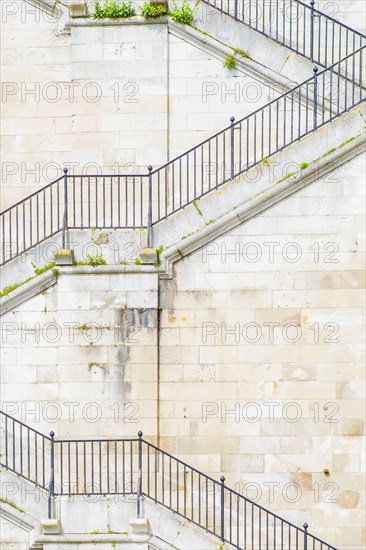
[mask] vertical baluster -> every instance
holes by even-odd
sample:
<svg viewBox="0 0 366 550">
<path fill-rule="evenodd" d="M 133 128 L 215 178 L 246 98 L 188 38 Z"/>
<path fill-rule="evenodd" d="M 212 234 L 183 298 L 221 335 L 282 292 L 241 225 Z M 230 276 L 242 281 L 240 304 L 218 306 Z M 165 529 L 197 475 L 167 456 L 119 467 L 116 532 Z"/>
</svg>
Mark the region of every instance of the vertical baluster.
<svg viewBox="0 0 366 550">
<path fill-rule="evenodd" d="M 176 465 L 176 489 L 177 493 L 176 506 L 176 510 L 179 514 L 179 464 L 177 460 Z"/>
<path fill-rule="evenodd" d="M 205 194 L 204 193 L 204 147 L 202 144 L 201 149 L 201 195 Z"/>
<path fill-rule="evenodd" d="M 221 483 L 221 504 L 220 508 L 221 512 L 221 534 L 220 538 L 224 543 L 225 537 L 225 477 L 221 475 L 220 479 Z M 214 518 L 215 516 L 215 504 L 214 506 Z M 215 528 L 214 531 L 215 533 Z"/>
<path fill-rule="evenodd" d="M 112 228 L 114 227 L 113 220 L 113 176 L 110 176 L 110 228 Z"/>
<path fill-rule="evenodd" d="M 31 456 L 30 449 L 30 431 L 31 430 L 27 429 L 27 459 L 28 457 L 27 466 L 27 476 L 29 480 L 30 478 L 30 454 Z"/>
<path fill-rule="evenodd" d="M 135 178 L 136 177 L 132 176 L 132 215 L 133 219 L 132 226 L 134 229 L 136 226 L 136 195 L 135 182 Z"/>
<path fill-rule="evenodd" d="M 186 470 L 186 466 L 184 464 L 183 474 L 184 480 L 183 478 L 184 496 L 184 516 L 186 516 L 186 496 L 187 492 L 186 481 L 186 474 L 187 474 Z"/>
<path fill-rule="evenodd" d="M 161 453 L 162 472 L 161 478 L 162 482 L 162 499 L 161 501 L 164 506 L 165 502 L 165 485 L 164 487 L 165 481 L 165 475 L 164 471 L 165 465 L 165 457 L 164 453 Z"/>
<path fill-rule="evenodd" d="M 60 493 L 63 494 L 63 444 L 61 441 L 60 446 Z"/>
<path fill-rule="evenodd" d="M 71 494 L 71 446 L 69 441 L 67 446 L 68 450 L 68 489 L 69 497 Z"/>
<path fill-rule="evenodd" d="M 284 96 L 283 103 L 284 101 L 283 114 L 283 128 L 284 132 L 283 141 L 283 147 L 287 146 L 286 145 L 286 114 L 287 116 L 286 109 L 286 96 Z"/>
<path fill-rule="evenodd" d="M 75 482 L 76 492 L 78 495 L 79 491 L 79 483 L 78 464 L 78 443 L 76 440 L 75 447 L 75 467 L 76 475 Z"/>
<path fill-rule="evenodd" d="M 95 202 L 96 206 L 95 207 L 95 214 L 96 218 L 95 220 L 96 228 L 99 228 L 98 215 L 98 193 L 98 186 L 99 180 L 98 175 L 95 180 Z M 119 201 L 119 208 L 120 206 L 120 199 Z"/>
<path fill-rule="evenodd" d="M 155 499 L 155 503 L 157 500 L 158 482 L 157 476 L 158 478 L 158 468 L 156 456 L 156 454 L 157 452 L 155 448 L 154 453 L 154 487 Z"/>
<path fill-rule="evenodd" d="M 128 208 L 128 187 L 129 179 L 127 176 L 125 179 L 125 211 L 126 227 L 129 227 Z"/>
<path fill-rule="evenodd" d="M 172 461 L 170 456 L 169 459 L 169 507 L 172 508 Z"/>
<path fill-rule="evenodd" d="M 201 525 L 201 475 L 202 474 L 198 473 L 198 524 Z"/>
<path fill-rule="evenodd" d="M 18 210 L 18 206 L 16 206 L 16 226 L 15 230 L 16 238 L 15 236 L 16 248 L 16 254 L 14 255 L 18 256 L 19 252 L 19 219 Z"/>
<path fill-rule="evenodd" d="M 42 437 L 42 485 L 44 489 L 45 487 L 45 439 L 43 435 Z"/>
<path fill-rule="evenodd" d="M 84 201 L 83 192 L 84 194 L 83 185 L 83 176 L 79 176 L 80 182 L 80 228 L 82 229 L 84 226 L 84 217 L 83 219 L 84 213 Z M 103 199 L 103 204 L 104 206 L 105 202 Z M 76 179 L 76 176 L 73 177 Z"/>
<path fill-rule="evenodd" d="M 215 141 L 215 147 L 216 159 L 215 163 L 216 179 L 216 188 L 218 188 L 219 184 L 219 153 L 218 136 L 216 136 Z"/>
<path fill-rule="evenodd" d="M 129 445 L 130 449 L 129 448 L 130 462 L 130 481 L 131 493 L 135 492 L 133 490 L 133 445 L 131 440 Z"/>
<path fill-rule="evenodd" d="M 206 175 L 208 172 L 208 190 L 211 190 L 211 139 L 208 143 L 208 171 L 206 171 Z"/>
<path fill-rule="evenodd" d="M 114 473 L 115 481 L 114 488 L 114 492 L 117 493 L 119 492 L 117 481 L 118 477 L 118 465 L 117 446 L 117 441 L 115 441 L 114 444 Z"/>
<path fill-rule="evenodd" d="M 22 426 L 20 423 L 20 447 L 19 451 L 20 457 L 20 470 L 21 476 L 23 473 L 23 436 L 22 431 L 23 433 Z"/>
<path fill-rule="evenodd" d="M 149 201 L 148 208 L 148 213 L 147 230 L 148 234 L 147 239 L 147 246 L 151 248 L 152 246 L 152 168 L 151 164 L 148 168 L 149 173 L 148 182 L 148 187 L 149 185 L 148 192 Z"/>
<path fill-rule="evenodd" d="M 52 500 L 54 495 L 54 435 L 55 435 L 53 431 L 51 431 L 50 434 L 51 439 L 50 460 L 50 478 L 48 494 L 48 518 L 50 519 L 52 516 L 52 512 L 51 508 L 52 504 Z"/>
<path fill-rule="evenodd" d="M 194 521 L 194 471 L 192 468 L 191 473 L 191 517 L 191 521 Z"/>
<path fill-rule="evenodd" d="M 25 211 L 25 202 L 23 202 L 22 209 L 22 217 L 23 235 L 23 250 L 26 250 L 27 247 L 26 242 L 26 230 Z M 52 223 L 52 204 L 51 206 L 51 225 Z M 3 221 L 4 223 L 4 219 L 3 217 Z M 4 227 L 3 230 L 4 232 Z"/>
<path fill-rule="evenodd" d="M 87 488 L 87 484 L 86 480 L 87 478 L 86 467 L 86 443 L 84 440 L 83 447 L 83 473 L 84 485 L 83 492 L 86 493 L 87 491 L 86 486 Z"/>
<path fill-rule="evenodd" d="M 235 129 L 234 125 L 235 121 L 235 117 L 232 116 L 230 119 L 231 125 L 230 131 L 231 137 L 230 145 L 231 151 L 231 178 L 230 176 L 231 181 L 233 181 L 235 173 Z"/>
<path fill-rule="evenodd" d="M 160 173 L 161 175 L 161 171 L 160 169 L 157 173 L 158 179 L 157 185 L 158 193 L 158 201 L 157 206 L 158 204 L 158 210 L 157 219 L 160 220 L 161 218 L 161 180 Z"/>
<path fill-rule="evenodd" d="M 94 443 L 92 440 L 91 445 L 91 476 L 92 490 L 93 495 L 94 493 Z"/>
<path fill-rule="evenodd" d="M 143 199 L 144 195 L 143 186 L 143 178 L 144 177 L 140 176 L 140 220 L 139 227 L 143 227 L 144 226 L 143 213 Z M 159 200 L 158 198 L 158 207 L 160 210 Z M 158 187 L 158 197 L 159 195 L 159 185 Z"/>
<path fill-rule="evenodd" d="M 36 196 L 36 228 L 37 240 L 37 244 L 39 243 L 40 237 L 39 227 L 40 223 L 39 214 L 39 193 L 37 193 Z"/>
<path fill-rule="evenodd" d="M 137 497 L 137 518 L 141 518 L 141 508 L 142 486 L 142 435 L 143 435 L 141 431 L 139 431 L 138 434 L 139 439 L 138 442 L 138 476 Z"/>
<path fill-rule="evenodd" d="M 37 439 L 37 434 L 38 433 L 34 432 L 34 436 L 35 454 L 35 483 L 38 484 L 38 458 Z"/>
<path fill-rule="evenodd" d="M 125 476 L 126 478 L 125 470 L 126 466 L 125 465 L 125 443 L 123 440 L 122 445 L 122 478 L 123 490 L 123 494 L 124 496 L 126 492 L 125 488 L 126 484 L 126 481 Z"/>
</svg>

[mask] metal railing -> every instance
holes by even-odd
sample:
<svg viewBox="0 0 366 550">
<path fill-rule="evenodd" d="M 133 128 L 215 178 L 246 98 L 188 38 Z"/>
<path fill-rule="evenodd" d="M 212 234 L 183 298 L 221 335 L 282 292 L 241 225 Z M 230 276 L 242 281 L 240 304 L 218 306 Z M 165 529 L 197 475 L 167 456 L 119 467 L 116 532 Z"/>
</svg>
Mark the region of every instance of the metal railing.
<svg viewBox="0 0 366 550">
<path fill-rule="evenodd" d="M 334 546 L 328 544 L 308 532 L 307 523 L 303 530 L 226 486 L 224 476 L 218 481 L 144 440 L 140 431 L 137 438 L 118 439 L 56 440 L 53 432 L 47 437 L 1 411 L 1 439 L 5 450 L 1 457 L 1 466 L 21 476 L 48 492 L 48 514 L 52 517 L 54 499 L 59 496 L 94 495 L 134 495 L 137 517 L 141 517 L 142 499 L 146 497 L 170 510 L 238 549 L 253 550 L 273 550 L 277 548 L 284 550 L 336 550 Z"/>
<path fill-rule="evenodd" d="M 315 1 L 311 0 L 309 5 L 297 0 L 202 0 L 205 4 L 215 8 L 239 22 L 288 48 L 300 55 L 324 67 L 328 67 L 365 45 L 366 38 L 363 34 L 352 29 L 315 8 Z"/>
<path fill-rule="evenodd" d="M 361 103 L 366 98 L 365 68 L 366 45 L 329 67 L 320 72 L 314 67 L 314 76 L 237 122 L 232 117 L 230 126 L 157 169 L 149 168 L 149 173 L 144 175 L 99 175 L 91 176 L 69 175 L 66 169 L 63 176 L 4 211 L 0 215 L 0 266 L 4 264 L 51 237 L 62 232 L 62 247 L 68 247 L 68 229 L 107 228 L 148 228 L 148 245 L 152 247 L 152 227 L 188 205 L 255 166 Z"/>
</svg>

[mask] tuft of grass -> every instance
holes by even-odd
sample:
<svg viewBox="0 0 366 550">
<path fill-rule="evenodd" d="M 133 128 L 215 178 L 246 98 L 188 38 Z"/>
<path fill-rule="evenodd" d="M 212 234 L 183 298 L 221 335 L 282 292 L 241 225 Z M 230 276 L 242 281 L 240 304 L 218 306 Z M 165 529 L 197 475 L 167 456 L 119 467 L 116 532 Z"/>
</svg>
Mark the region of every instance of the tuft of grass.
<svg viewBox="0 0 366 550">
<path fill-rule="evenodd" d="M 88 254 L 87 257 L 87 259 L 84 265 L 89 265 L 95 267 L 102 265 L 106 265 L 106 263 L 107 263 L 102 254 L 101 254 L 94 256 L 90 255 L 92 254 Z M 79 264 L 79 265 L 83 265 L 81 261 Z"/>
<path fill-rule="evenodd" d="M 114 1 L 107 0 L 102 7 L 99 2 L 96 2 L 94 9 L 93 18 L 97 20 L 104 19 L 115 19 L 128 18 L 132 17 L 136 15 L 136 11 L 131 1 L 127 2 L 118 3 Z"/>
<path fill-rule="evenodd" d="M 167 13 L 165 7 L 162 5 L 154 5 L 147 2 L 145 2 L 142 7 L 141 10 L 141 15 L 146 19 L 154 18 L 158 18 L 166 15 Z"/>
<path fill-rule="evenodd" d="M 161 265 L 161 261 L 160 257 L 164 249 L 163 245 L 159 245 L 161 246 L 156 249 L 157 260 L 153 264 L 154 267 L 159 267 Z"/>
<path fill-rule="evenodd" d="M 141 260 L 140 258 L 136 258 L 134 262 L 135 265 L 141 265 Z"/>
<path fill-rule="evenodd" d="M 177 3 L 178 2 L 173 1 L 173 9 L 169 14 L 173 21 L 182 24 L 190 25 L 194 18 L 194 11 L 190 6 L 187 1 L 188 0 L 184 0 L 180 8 Z"/>
<path fill-rule="evenodd" d="M 21 513 L 25 513 L 25 510 L 19 507 L 12 501 L 5 499 L 1 497 L 0 498 L 0 502 L 7 504 Z"/>
<path fill-rule="evenodd" d="M 307 169 L 310 165 L 309 163 L 303 162 L 304 163 L 300 164 L 300 169 L 303 171 Z"/>
<path fill-rule="evenodd" d="M 36 275 L 40 275 L 54 268 L 56 264 L 57 263 L 53 262 L 41 268 L 34 268 L 34 273 L 35 271 Z"/>
<path fill-rule="evenodd" d="M 246 52 L 242 50 L 237 48 L 233 48 L 233 50 L 234 54 L 239 56 L 240 57 L 251 60 L 251 58 Z"/>
<path fill-rule="evenodd" d="M 226 58 L 224 62 L 223 67 L 229 70 L 231 70 L 235 69 L 236 65 L 236 61 L 234 55 L 230 54 L 226 57 Z"/>
<path fill-rule="evenodd" d="M 127 262 L 123 261 L 119 262 L 120 265 L 129 265 Z"/>
<path fill-rule="evenodd" d="M 267 158 L 263 158 L 262 161 L 262 163 L 268 166 L 269 164 L 269 162 Z"/>
<path fill-rule="evenodd" d="M 0 293 L 0 298 L 4 297 L 11 293 L 11 292 L 15 290 L 24 284 L 25 283 L 15 283 L 15 284 L 4 287 Z"/>
</svg>

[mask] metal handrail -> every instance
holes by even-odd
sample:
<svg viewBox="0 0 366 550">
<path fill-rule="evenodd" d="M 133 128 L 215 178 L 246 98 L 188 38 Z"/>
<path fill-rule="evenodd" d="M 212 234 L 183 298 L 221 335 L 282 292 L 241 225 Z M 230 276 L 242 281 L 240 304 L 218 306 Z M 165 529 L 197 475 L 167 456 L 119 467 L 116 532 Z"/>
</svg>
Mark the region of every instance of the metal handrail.
<svg viewBox="0 0 366 550">
<path fill-rule="evenodd" d="M 366 36 L 320 11 L 315 6 L 315 0 L 310 0 L 310 6 L 299 0 L 202 0 L 207 5 L 213 7 L 225 15 L 250 28 L 302 56 L 323 67 L 333 64 L 364 45 Z"/>
<path fill-rule="evenodd" d="M 61 177 L 0 213 L 0 234 L 2 243 L 0 251 L 0 265 L 3 265 L 58 233 L 62 233 L 62 247 L 68 247 L 67 230 L 72 229 L 102 228 L 120 229 L 148 228 L 148 245 L 152 247 L 152 227 L 203 196 L 239 176 L 268 158 L 338 117 L 363 101 L 366 96 L 366 88 L 364 80 L 366 45 L 320 72 L 314 67 L 314 76 L 281 95 L 237 122 L 231 117 L 231 125 L 203 141 L 155 170 L 149 166 L 149 174 L 135 175 L 101 175 L 93 176 L 69 175 L 66 168 Z"/>
<path fill-rule="evenodd" d="M 218 481 L 142 438 L 143 434 L 139 432 L 137 438 L 103 439 L 55 439 L 53 431 L 48 438 L 23 423 L 0 411 L 4 424 L 3 436 L 6 450 L 5 459 L 1 456 L 1 465 L 47 491 L 48 499 L 48 515 L 52 517 L 54 499 L 59 496 L 94 495 L 136 495 L 136 507 L 137 517 L 141 517 L 142 499 L 146 497 L 163 506 L 238 549 L 253 550 L 272 543 L 274 548 L 279 543 L 283 550 L 304 550 L 310 542 L 312 550 L 337 550 L 333 546 L 309 533 L 307 524 L 300 528 L 227 486 L 223 476 Z M 43 460 L 43 480 L 49 475 L 49 483 L 39 483 L 37 474 L 25 476 L 22 467 L 33 454 L 14 426 L 20 426 L 41 436 L 51 444 L 47 448 L 47 461 Z"/>
</svg>

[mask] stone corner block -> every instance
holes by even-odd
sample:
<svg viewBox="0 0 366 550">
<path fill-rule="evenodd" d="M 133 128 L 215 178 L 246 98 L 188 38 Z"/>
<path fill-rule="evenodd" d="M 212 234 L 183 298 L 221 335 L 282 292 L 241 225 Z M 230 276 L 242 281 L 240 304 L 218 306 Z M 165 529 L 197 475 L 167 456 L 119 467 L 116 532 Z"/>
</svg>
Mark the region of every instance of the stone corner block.
<svg viewBox="0 0 366 550">
<path fill-rule="evenodd" d="M 71 249 L 60 249 L 56 251 L 55 251 L 54 255 L 55 261 L 57 265 L 73 265 L 75 264 L 75 260 L 74 251 Z"/>
<path fill-rule="evenodd" d="M 87 3 L 83 0 L 64 0 L 63 4 L 69 9 L 72 18 L 83 17 L 87 16 L 89 12 Z"/>
<path fill-rule="evenodd" d="M 147 518 L 133 518 L 131 519 L 130 520 L 130 524 L 132 531 L 133 534 L 148 534 L 150 530 L 149 521 Z"/>
<path fill-rule="evenodd" d="M 156 262 L 157 262 L 157 253 L 155 249 L 147 247 L 141 249 L 140 254 L 140 258 L 142 263 L 145 264 L 152 264 Z"/>
<path fill-rule="evenodd" d="M 61 525 L 60 520 L 56 519 L 42 519 L 41 522 L 41 530 L 42 534 L 47 535 L 61 534 Z"/>
</svg>

